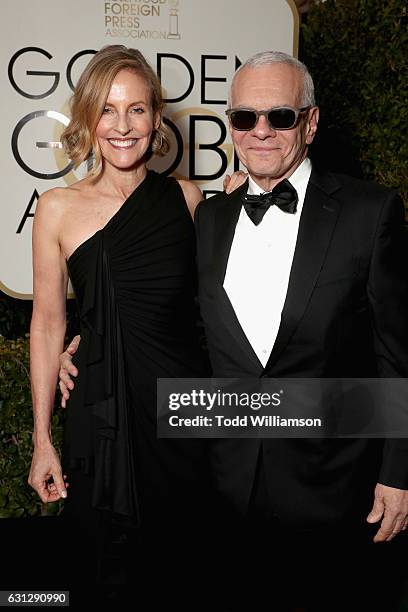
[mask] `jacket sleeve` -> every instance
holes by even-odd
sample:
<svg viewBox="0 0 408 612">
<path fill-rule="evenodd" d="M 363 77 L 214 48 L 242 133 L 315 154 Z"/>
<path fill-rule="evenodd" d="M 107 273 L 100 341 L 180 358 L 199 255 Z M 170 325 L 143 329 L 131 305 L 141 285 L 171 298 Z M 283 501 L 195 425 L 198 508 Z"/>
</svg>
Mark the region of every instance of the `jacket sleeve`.
<svg viewBox="0 0 408 612">
<path fill-rule="evenodd" d="M 370 306 L 374 339 L 374 345 L 379 376 L 389 378 L 406 378 L 408 383 L 408 275 L 407 271 L 408 257 L 408 235 L 404 220 L 404 209 L 402 201 L 394 192 L 390 192 L 389 196 L 385 199 L 378 222 L 371 259 L 368 286 L 368 297 Z M 382 484 L 402 489 L 408 489 L 408 438 L 385 439 L 383 454 L 383 460 L 379 480 Z"/>
</svg>

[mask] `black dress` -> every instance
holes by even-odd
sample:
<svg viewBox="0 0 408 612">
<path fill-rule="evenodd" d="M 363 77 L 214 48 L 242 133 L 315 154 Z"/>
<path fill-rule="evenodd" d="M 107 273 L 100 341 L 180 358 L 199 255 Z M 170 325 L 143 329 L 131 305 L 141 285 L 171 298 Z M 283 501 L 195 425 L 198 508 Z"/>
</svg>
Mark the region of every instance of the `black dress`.
<svg viewBox="0 0 408 612">
<path fill-rule="evenodd" d="M 156 435 L 156 381 L 158 377 L 201 377 L 209 374 L 208 362 L 200 344 L 200 330 L 197 325 L 195 243 L 194 227 L 181 189 L 176 180 L 149 170 L 146 177 L 107 224 L 77 248 L 68 260 L 69 273 L 76 296 L 80 316 L 81 340 L 74 362 L 79 372 L 67 406 L 62 465 L 70 483 L 64 512 L 82 532 L 92 536 L 99 547 L 98 562 L 105 558 L 105 569 L 99 565 L 97 580 L 110 580 L 107 559 L 115 542 L 131 541 L 134 560 L 141 559 L 160 543 L 163 550 L 187 541 L 188 526 L 203 520 L 207 491 L 207 473 L 203 440 L 158 439 Z"/>
</svg>

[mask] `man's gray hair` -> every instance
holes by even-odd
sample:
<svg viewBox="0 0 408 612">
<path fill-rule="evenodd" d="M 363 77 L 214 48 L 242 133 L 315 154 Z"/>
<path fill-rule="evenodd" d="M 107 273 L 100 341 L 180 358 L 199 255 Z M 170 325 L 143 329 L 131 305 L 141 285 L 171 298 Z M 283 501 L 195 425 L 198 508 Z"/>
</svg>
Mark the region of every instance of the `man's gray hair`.
<svg viewBox="0 0 408 612">
<path fill-rule="evenodd" d="M 231 87 L 231 92 L 233 87 L 236 76 L 243 68 L 255 68 L 276 63 L 282 63 L 291 65 L 299 71 L 303 76 L 303 81 L 302 106 L 315 106 L 314 86 L 312 78 L 306 66 L 301 61 L 290 55 L 282 52 L 274 51 L 264 51 L 256 54 L 248 59 L 237 69 L 232 80 Z"/>
</svg>

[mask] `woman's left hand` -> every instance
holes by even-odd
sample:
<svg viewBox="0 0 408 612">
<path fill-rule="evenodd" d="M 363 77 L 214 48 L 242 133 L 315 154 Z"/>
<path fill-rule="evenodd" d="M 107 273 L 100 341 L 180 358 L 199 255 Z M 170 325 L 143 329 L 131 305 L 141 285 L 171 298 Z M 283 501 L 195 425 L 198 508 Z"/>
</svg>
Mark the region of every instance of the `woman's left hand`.
<svg viewBox="0 0 408 612">
<path fill-rule="evenodd" d="M 223 183 L 223 187 L 226 193 L 229 194 L 235 190 L 239 187 L 247 180 L 248 174 L 242 171 L 235 171 L 231 176 L 227 174 L 224 179 Z"/>
</svg>

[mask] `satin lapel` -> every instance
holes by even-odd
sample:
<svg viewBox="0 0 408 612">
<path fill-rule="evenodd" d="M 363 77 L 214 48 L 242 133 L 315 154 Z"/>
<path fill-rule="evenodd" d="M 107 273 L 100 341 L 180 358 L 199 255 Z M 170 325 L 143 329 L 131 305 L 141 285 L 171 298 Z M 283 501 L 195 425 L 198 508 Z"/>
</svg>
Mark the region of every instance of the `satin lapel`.
<svg viewBox="0 0 408 612">
<path fill-rule="evenodd" d="M 246 192 L 247 188 L 247 180 L 241 187 L 229 195 L 225 195 L 223 204 L 217 209 L 216 213 L 214 235 L 214 248 L 213 252 L 214 260 L 214 266 L 216 281 L 222 285 L 224 280 L 229 254 L 237 223 L 240 213 L 242 205 L 241 198 L 242 194 Z"/>
<path fill-rule="evenodd" d="M 332 195 L 340 186 L 336 178 L 329 174 L 321 176 L 313 171 L 306 193 L 300 221 L 297 241 L 289 281 L 287 293 L 282 313 L 281 321 L 277 337 L 272 351 L 264 370 L 265 374 L 274 365 L 295 331 L 304 313 L 324 262 L 337 220 L 341 205 Z"/>
<path fill-rule="evenodd" d="M 245 193 L 247 189 L 247 180 L 242 186 L 232 193 L 226 196 L 223 205 L 219 207 L 216 213 L 214 235 L 214 245 L 213 258 L 215 289 L 216 299 L 220 309 L 224 324 L 247 358 L 251 360 L 253 366 L 260 372 L 262 371 L 262 365 L 243 331 L 230 301 L 223 287 L 224 280 L 231 246 L 234 237 L 235 229 L 240 213 L 242 205 L 241 199 L 242 193 Z"/>
</svg>

